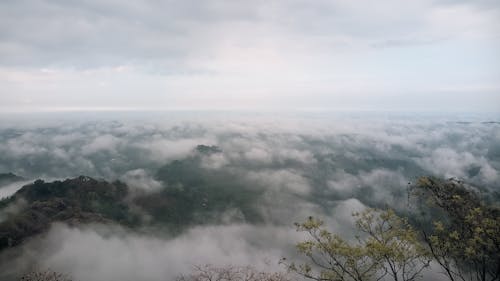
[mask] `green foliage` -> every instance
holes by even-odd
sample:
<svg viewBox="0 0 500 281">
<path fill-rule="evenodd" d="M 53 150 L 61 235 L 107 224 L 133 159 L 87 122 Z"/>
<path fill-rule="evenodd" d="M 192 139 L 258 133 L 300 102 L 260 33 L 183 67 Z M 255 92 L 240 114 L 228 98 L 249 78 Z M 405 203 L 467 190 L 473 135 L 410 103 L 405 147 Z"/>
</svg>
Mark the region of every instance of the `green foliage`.
<svg viewBox="0 0 500 281">
<path fill-rule="evenodd" d="M 175 279 L 178 281 L 288 281 L 290 280 L 286 274 L 279 272 L 268 272 L 260 271 L 250 266 L 235 266 L 229 265 L 220 267 L 211 265 L 195 265 L 193 268 L 193 272 L 188 275 L 181 275 Z"/>
<path fill-rule="evenodd" d="M 428 266 L 430 261 L 430 255 L 420 242 L 417 231 L 409 224 L 407 219 L 398 217 L 392 209 L 381 212 L 375 212 L 372 210 L 354 214 L 357 218 L 356 226 L 362 233 L 367 234 L 366 245 L 369 255 L 384 262 L 385 269 L 394 280 L 415 280 L 419 278 L 422 270 Z"/>
<path fill-rule="evenodd" d="M 423 233 L 426 242 L 434 258 L 443 268 L 450 280 L 500 280 L 500 209 L 495 205 L 485 203 L 476 192 L 469 188 L 462 182 L 452 179 L 445 181 L 427 177 L 421 177 L 413 189 L 420 199 L 421 208 L 436 209 L 440 212 L 439 219 L 433 221 L 433 227 L 428 230 L 424 229 Z"/>
<path fill-rule="evenodd" d="M 407 221 L 398 217 L 392 210 L 381 211 L 369 209 L 364 212 L 353 214 L 357 218 L 356 226 L 361 236 L 357 236 L 356 242 L 347 241 L 338 235 L 330 232 L 323 227 L 323 222 L 311 217 L 306 221 L 297 225 L 297 230 L 307 232 L 310 238 L 296 245 L 298 252 L 308 258 L 309 262 L 299 264 L 283 262 L 287 265 L 288 269 L 310 279 L 319 280 L 380 280 L 389 274 L 394 280 L 415 280 L 419 278 L 422 270 L 428 266 L 430 260 L 426 251 L 419 243 L 416 232 Z"/>
</svg>

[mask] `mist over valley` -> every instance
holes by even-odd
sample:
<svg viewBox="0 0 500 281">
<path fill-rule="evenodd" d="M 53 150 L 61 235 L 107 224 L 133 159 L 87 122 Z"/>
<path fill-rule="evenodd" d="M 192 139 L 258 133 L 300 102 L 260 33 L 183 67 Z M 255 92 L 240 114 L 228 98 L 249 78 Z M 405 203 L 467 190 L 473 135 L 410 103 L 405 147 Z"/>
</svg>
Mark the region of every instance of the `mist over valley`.
<svg viewBox="0 0 500 281">
<path fill-rule="evenodd" d="M 264 270 L 283 271 L 278 262 L 282 257 L 298 257 L 293 245 L 305 237 L 292 225 L 311 216 L 321 218 L 329 228 L 349 240 L 354 239 L 354 213 L 370 208 L 391 208 L 405 214 L 411 207 L 409 186 L 420 177 L 456 178 L 464 181 L 492 200 L 497 202 L 500 161 L 500 125 L 484 114 L 460 120 L 455 116 L 437 118 L 368 114 L 302 114 L 276 118 L 262 113 L 251 118 L 235 114 L 190 116 L 164 113 L 152 117 L 137 114 L 88 120 L 87 116 L 63 119 L 49 117 L 36 126 L 20 121 L 16 124 L 2 122 L 0 132 L 1 170 L 12 174 L 2 174 L 0 226 L 2 277 L 9 278 L 34 268 L 48 268 L 69 274 L 78 280 L 169 280 L 187 272 L 196 264 L 233 265 L 251 265 Z"/>
</svg>

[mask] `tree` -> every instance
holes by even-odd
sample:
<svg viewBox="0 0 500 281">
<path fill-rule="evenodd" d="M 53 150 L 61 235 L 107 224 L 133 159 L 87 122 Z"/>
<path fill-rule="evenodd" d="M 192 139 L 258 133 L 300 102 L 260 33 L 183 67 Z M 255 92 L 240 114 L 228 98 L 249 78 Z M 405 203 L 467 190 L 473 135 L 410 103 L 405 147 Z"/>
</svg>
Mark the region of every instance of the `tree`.
<svg viewBox="0 0 500 281">
<path fill-rule="evenodd" d="M 266 272 L 260 271 L 250 266 L 233 266 L 231 265 L 219 267 L 211 265 L 197 265 L 193 267 L 193 272 L 188 275 L 182 275 L 177 278 L 176 281 L 289 281 L 288 277 L 284 273 L 276 272 Z"/>
<path fill-rule="evenodd" d="M 422 232 L 426 243 L 433 257 L 442 268 L 450 280 L 492 281 L 500 279 L 500 209 L 495 205 L 485 203 L 476 192 L 461 181 L 452 178 L 445 181 L 429 177 L 421 177 L 413 188 L 413 193 L 417 196 L 420 210 L 429 210 L 435 218 L 431 223 L 431 227 L 424 226 L 429 221 L 421 220 Z"/>
<path fill-rule="evenodd" d="M 47 270 L 45 271 L 36 271 L 28 273 L 21 277 L 20 281 L 71 281 L 71 279 L 65 275 L 54 271 Z"/>
<path fill-rule="evenodd" d="M 399 217 L 391 210 L 379 211 L 371 208 L 361 213 L 353 214 L 357 218 L 356 225 L 360 235 L 356 237 L 356 243 L 347 241 L 338 235 L 330 232 L 323 227 L 323 222 L 312 217 L 300 224 L 296 224 L 298 231 L 307 232 L 310 238 L 296 245 L 299 252 L 307 257 L 309 262 L 299 264 L 289 263 L 285 259 L 281 260 L 291 271 L 310 279 L 319 281 L 340 280 L 353 280 L 357 281 L 372 280 L 380 280 L 387 276 L 395 280 L 411 281 L 419 279 L 423 270 L 429 265 L 430 259 L 427 253 L 418 241 L 417 233 L 406 220 Z"/>
<path fill-rule="evenodd" d="M 386 272 L 396 281 L 400 280 L 409 281 L 416 280 L 420 277 L 423 270 L 428 267 L 431 259 L 429 254 L 421 244 L 418 236 L 418 232 L 409 224 L 407 220 L 397 216 L 394 211 L 390 209 L 382 212 L 377 212 L 370 210 L 354 215 L 358 218 L 356 225 L 360 231 L 368 236 L 365 242 L 369 255 L 375 259 L 383 262 L 384 271 Z"/>
</svg>

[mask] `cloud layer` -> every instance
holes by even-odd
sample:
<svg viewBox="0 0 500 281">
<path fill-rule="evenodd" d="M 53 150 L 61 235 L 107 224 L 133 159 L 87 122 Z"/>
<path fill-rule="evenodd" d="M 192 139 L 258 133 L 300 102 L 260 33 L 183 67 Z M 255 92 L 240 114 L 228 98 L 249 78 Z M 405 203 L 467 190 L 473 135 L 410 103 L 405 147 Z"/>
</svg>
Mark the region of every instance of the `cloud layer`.
<svg viewBox="0 0 500 281">
<path fill-rule="evenodd" d="M 192 108 L 336 108 L 447 109 L 498 110 L 499 54 L 500 6 L 494 1 L 464 1 L 430 0 L 404 2 L 389 0 L 359 3 L 341 0 L 304 1 L 203 1 L 97 1 L 93 0 L 71 1 L 36 0 L 32 1 L 1 1 L 0 6 L 0 103 L 4 110 L 17 111 L 29 110 Z"/>
<path fill-rule="evenodd" d="M 121 179 L 138 192 L 156 192 L 164 188 L 177 188 L 154 177 L 159 168 L 176 160 L 186 160 L 193 172 L 202 171 L 207 175 L 213 175 L 211 185 L 223 177 L 226 186 L 258 191 L 259 198 L 252 204 L 263 219 L 258 225 L 247 223 L 237 205 L 224 211 L 213 224 L 193 227 L 175 238 L 158 231 L 142 230 L 135 232 L 111 226 L 88 226 L 80 228 L 69 228 L 62 225 L 56 226 L 46 235 L 35 239 L 18 250 L 2 256 L 8 274 L 35 264 L 69 273 L 79 280 L 127 280 L 133 278 L 143 280 L 170 280 L 175 276 L 189 270 L 194 263 L 237 264 L 278 269 L 276 263 L 281 256 L 294 256 L 293 244 L 302 237 L 290 226 L 312 215 L 322 218 L 332 230 L 352 238 L 352 212 L 369 207 L 406 208 L 408 183 L 423 175 L 459 178 L 490 191 L 497 190 L 500 176 L 500 126 L 491 116 L 431 118 L 394 115 L 389 116 L 314 114 L 273 118 L 265 114 L 248 116 L 224 114 L 220 116 L 209 114 L 188 117 L 170 113 L 129 118 L 97 118 L 83 121 L 80 117 L 47 119 L 36 122 L 3 122 L 0 126 L 0 172 L 13 172 L 29 178 L 61 179 L 82 174 L 108 180 Z M 223 152 L 200 154 L 195 150 L 198 144 L 217 145 Z M 2 194 L 16 191 L 10 186 L 0 188 Z"/>
<path fill-rule="evenodd" d="M 121 177 L 145 181 L 148 175 L 154 175 L 159 167 L 172 161 L 193 155 L 196 146 L 200 144 L 217 145 L 224 152 L 203 157 L 201 165 L 206 169 L 223 169 L 242 172 L 249 179 L 256 178 L 262 185 L 277 186 L 288 186 L 298 192 L 308 193 L 319 184 L 341 193 L 359 186 L 388 184 L 381 179 L 388 180 L 397 186 L 422 174 L 432 174 L 445 177 L 459 177 L 484 185 L 493 185 L 498 179 L 498 141 L 500 137 L 497 122 L 488 122 L 487 116 L 474 122 L 457 122 L 451 117 L 436 121 L 393 115 L 400 121 L 389 121 L 383 118 L 341 116 L 332 114 L 320 115 L 323 120 L 309 114 L 298 117 L 286 117 L 272 121 L 264 114 L 250 118 L 233 115 L 234 121 L 227 121 L 226 117 L 208 114 L 179 121 L 178 116 L 173 113 L 141 117 L 121 121 L 111 118 L 100 121 L 84 121 L 76 119 L 46 121 L 37 125 L 28 125 L 5 123 L 0 127 L 0 151 L 3 156 L 0 162 L 0 169 L 6 172 L 10 171 L 28 177 L 62 178 L 83 174 L 104 179 L 117 179 Z M 172 117 L 171 121 L 159 122 L 154 120 Z"/>
</svg>

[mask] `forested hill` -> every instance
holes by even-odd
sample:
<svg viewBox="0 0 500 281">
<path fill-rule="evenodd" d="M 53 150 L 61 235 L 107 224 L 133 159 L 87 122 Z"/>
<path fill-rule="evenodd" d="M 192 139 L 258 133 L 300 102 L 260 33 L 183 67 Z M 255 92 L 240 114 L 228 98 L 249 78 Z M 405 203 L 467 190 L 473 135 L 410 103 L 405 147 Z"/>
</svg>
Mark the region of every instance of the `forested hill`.
<svg viewBox="0 0 500 281">
<path fill-rule="evenodd" d="M 130 223 L 134 218 L 128 213 L 128 206 L 124 203 L 127 193 L 127 186 L 120 182 L 109 183 L 105 181 L 99 181 L 86 176 L 81 176 L 76 178 L 48 183 L 38 180 L 31 184 L 24 186 L 13 195 L 0 201 L 0 210 L 6 213 L 4 221 L 0 221 L 0 249 L 17 245 L 29 237 L 40 233 L 48 229 L 51 223 L 57 221 L 71 224 L 112 221 L 124 224 Z"/>
<path fill-rule="evenodd" d="M 218 223 L 222 220 L 253 222 L 261 222 L 256 203 L 262 194 L 263 190 L 243 183 L 223 170 L 208 171 L 200 165 L 203 156 L 221 152 L 217 147 L 205 146 L 198 146 L 194 155 L 181 160 L 174 161 L 160 168 L 156 176 L 162 187 L 154 191 L 138 189 L 127 185 L 120 181 L 109 182 L 85 176 L 81 176 L 63 181 L 46 182 L 38 180 L 21 188 L 14 195 L 0 200 L 0 250 L 18 245 L 30 237 L 48 230 L 52 222 L 63 222 L 71 225 L 94 222 L 115 223 L 129 228 L 150 227 L 157 227 L 176 235 L 192 225 Z M 224 216 L 228 211 L 233 215 L 229 217 Z"/>
</svg>

